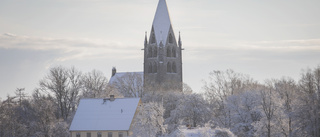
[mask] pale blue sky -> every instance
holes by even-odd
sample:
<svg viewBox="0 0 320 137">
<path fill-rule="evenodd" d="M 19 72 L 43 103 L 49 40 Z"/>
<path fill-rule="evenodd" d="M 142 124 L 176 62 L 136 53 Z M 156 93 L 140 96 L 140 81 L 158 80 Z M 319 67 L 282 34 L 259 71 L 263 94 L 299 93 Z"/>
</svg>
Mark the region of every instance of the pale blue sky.
<svg viewBox="0 0 320 137">
<path fill-rule="evenodd" d="M 101 70 L 109 79 L 112 67 L 116 66 L 118 71 L 143 71 L 143 51 L 144 33 L 150 31 L 158 0 L 17 0 L 0 0 L 0 96 L 3 100 L 7 94 L 13 95 L 16 88 L 25 88 L 29 95 L 37 85 L 40 79 L 44 77 L 50 67 L 61 65 L 67 67 L 74 66 L 83 72 L 87 72 L 93 69 Z M 203 85 L 202 79 L 208 79 L 208 73 L 213 70 L 224 70 L 230 68 L 242 73 L 248 74 L 255 79 L 262 82 L 266 79 L 284 76 L 290 76 L 296 79 L 300 77 L 300 70 L 308 67 L 312 68 L 320 64 L 320 9 L 320 0 L 308 0 L 304 1 L 298 0 L 268 0 L 263 1 L 251 0 L 230 0 L 226 1 L 216 0 L 167 0 L 172 23 L 176 36 L 180 30 L 184 49 L 183 54 L 183 64 L 184 82 L 191 86 L 198 93 Z"/>
</svg>

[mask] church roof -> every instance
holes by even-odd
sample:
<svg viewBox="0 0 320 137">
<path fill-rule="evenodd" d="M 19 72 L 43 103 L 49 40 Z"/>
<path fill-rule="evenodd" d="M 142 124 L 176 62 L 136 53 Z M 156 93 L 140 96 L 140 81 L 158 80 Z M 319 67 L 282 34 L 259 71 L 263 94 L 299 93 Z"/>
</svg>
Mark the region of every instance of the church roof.
<svg viewBox="0 0 320 137">
<path fill-rule="evenodd" d="M 114 73 L 116 74 L 110 78 L 109 83 L 109 84 L 113 84 L 118 82 L 118 79 L 124 77 L 122 76 L 131 75 L 140 75 L 138 76 L 142 77 L 142 82 L 143 80 L 143 72 L 116 72 L 118 73 Z"/>
<path fill-rule="evenodd" d="M 167 39 L 168 35 L 171 24 L 170 16 L 169 15 L 168 8 L 166 2 L 166 0 L 159 0 L 158 6 L 157 8 L 153 22 L 153 26 L 156 40 L 157 41 L 157 45 L 160 45 L 161 40 L 162 42 L 165 46 Z"/>
<path fill-rule="evenodd" d="M 129 130 L 132 121 L 140 100 L 140 98 L 115 98 L 114 102 L 109 99 L 81 99 L 75 115 L 72 122 L 70 127 L 70 131 L 108 131 L 121 130 L 121 131 L 125 130 Z"/>
</svg>

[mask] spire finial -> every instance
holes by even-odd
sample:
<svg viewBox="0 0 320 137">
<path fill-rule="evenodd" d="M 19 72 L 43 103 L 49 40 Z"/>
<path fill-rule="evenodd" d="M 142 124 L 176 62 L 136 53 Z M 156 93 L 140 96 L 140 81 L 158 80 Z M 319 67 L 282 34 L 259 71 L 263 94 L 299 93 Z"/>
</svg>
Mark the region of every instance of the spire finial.
<svg viewBox="0 0 320 137">
<path fill-rule="evenodd" d="M 182 45 L 180 33 L 180 30 L 179 32 L 179 39 L 178 43 L 181 48 Z"/>
<path fill-rule="evenodd" d="M 146 46 L 148 41 L 147 40 L 147 31 L 145 31 L 145 44 Z"/>
<path fill-rule="evenodd" d="M 162 42 L 162 31 L 160 31 L 160 35 L 161 33 L 160 38 L 160 42 Z"/>
</svg>

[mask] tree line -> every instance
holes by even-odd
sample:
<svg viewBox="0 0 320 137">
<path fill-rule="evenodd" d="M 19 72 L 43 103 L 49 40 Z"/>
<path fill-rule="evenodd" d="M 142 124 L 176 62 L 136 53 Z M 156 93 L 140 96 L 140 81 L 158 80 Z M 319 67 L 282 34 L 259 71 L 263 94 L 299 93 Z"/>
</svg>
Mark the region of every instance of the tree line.
<svg viewBox="0 0 320 137">
<path fill-rule="evenodd" d="M 81 98 L 105 98 L 112 94 L 118 97 L 140 97 L 143 103 L 139 109 L 139 113 L 134 121 L 134 136 L 182 136 L 179 132 L 179 127 L 186 126 L 190 128 L 197 127 L 205 127 L 209 130 L 214 128 L 240 137 L 263 136 L 269 137 L 274 136 L 294 137 L 297 136 L 320 136 L 320 65 L 312 69 L 307 69 L 301 72 L 301 77 L 296 81 L 289 77 L 284 77 L 280 79 L 271 79 L 267 80 L 263 83 L 258 82 L 249 76 L 244 74 L 238 73 L 230 69 L 223 71 L 213 71 L 209 73 L 209 80 L 203 82 L 203 92 L 195 94 L 187 84 L 183 84 L 183 91 L 170 91 L 163 87 L 179 85 L 181 83 L 164 83 L 156 88 L 143 86 L 143 76 L 133 73 L 129 73 L 120 77 L 114 82 L 110 84 L 102 72 L 96 70 L 86 73 L 81 72 L 73 67 L 69 68 L 59 66 L 50 69 L 47 75 L 39 81 L 39 86 L 34 89 L 32 95 L 26 95 L 23 88 L 18 88 L 13 96 L 9 96 L 5 99 L 0 101 L 0 136 L 43 136 L 47 137 L 54 136 L 69 136 L 68 130 L 77 107 L 78 103 Z M 211 136 L 209 131 L 203 136 Z"/>
</svg>

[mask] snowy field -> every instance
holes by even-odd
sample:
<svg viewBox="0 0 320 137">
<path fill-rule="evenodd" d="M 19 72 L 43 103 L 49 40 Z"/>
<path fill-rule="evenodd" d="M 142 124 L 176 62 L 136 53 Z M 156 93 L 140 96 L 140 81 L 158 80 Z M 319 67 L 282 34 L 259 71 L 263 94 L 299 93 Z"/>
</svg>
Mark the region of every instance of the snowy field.
<svg viewBox="0 0 320 137">
<path fill-rule="evenodd" d="M 181 137 L 223 137 L 235 137 L 228 129 L 224 129 L 218 128 L 212 129 L 209 127 L 201 127 L 189 129 L 186 127 L 179 127 L 179 129 L 170 136 Z"/>
</svg>

